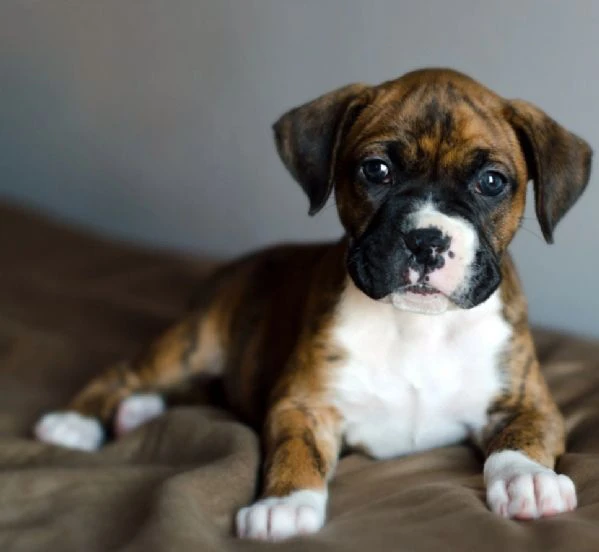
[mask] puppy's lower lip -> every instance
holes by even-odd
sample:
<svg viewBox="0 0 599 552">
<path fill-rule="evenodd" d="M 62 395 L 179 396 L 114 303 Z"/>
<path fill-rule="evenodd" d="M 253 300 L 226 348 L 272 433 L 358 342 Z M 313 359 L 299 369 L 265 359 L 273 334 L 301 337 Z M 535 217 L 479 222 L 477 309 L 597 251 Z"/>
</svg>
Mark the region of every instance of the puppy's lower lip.
<svg viewBox="0 0 599 552">
<path fill-rule="evenodd" d="M 428 285 L 417 284 L 413 284 L 415 285 L 410 285 L 403 288 L 402 291 L 406 293 L 412 293 L 420 295 L 437 295 L 442 293 L 438 290 Z"/>
</svg>

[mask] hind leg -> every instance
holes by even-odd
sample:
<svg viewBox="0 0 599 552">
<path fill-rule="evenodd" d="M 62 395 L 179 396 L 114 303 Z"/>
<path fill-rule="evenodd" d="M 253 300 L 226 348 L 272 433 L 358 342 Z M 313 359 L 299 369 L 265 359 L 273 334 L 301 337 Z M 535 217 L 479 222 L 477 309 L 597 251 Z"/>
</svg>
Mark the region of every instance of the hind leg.
<svg viewBox="0 0 599 552">
<path fill-rule="evenodd" d="M 90 382 L 71 402 L 64 411 L 49 413 L 42 417 L 35 426 L 34 433 L 38 439 L 45 442 L 82 450 L 94 450 L 100 447 L 105 438 L 104 427 L 114 420 L 114 433 L 119 436 L 158 416 L 165 410 L 165 403 L 162 397 L 200 375 L 213 376 L 220 375 L 222 354 L 221 342 L 214 319 L 207 314 L 194 313 L 166 332 L 156 341 L 135 362 L 119 364 L 109 369 Z"/>
</svg>

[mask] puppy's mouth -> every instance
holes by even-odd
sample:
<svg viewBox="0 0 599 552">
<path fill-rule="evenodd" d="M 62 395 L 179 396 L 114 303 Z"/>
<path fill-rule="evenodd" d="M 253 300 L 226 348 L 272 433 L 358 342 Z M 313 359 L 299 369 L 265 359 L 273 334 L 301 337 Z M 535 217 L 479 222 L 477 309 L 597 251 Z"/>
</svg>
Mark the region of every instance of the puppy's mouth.
<svg viewBox="0 0 599 552">
<path fill-rule="evenodd" d="M 443 295 L 439 290 L 427 284 L 421 283 L 416 284 L 412 284 L 404 287 L 398 291 L 405 293 L 412 293 L 420 296 L 424 296 Z"/>
<path fill-rule="evenodd" d="M 397 308 L 405 311 L 423 314 L 441 314 L 447 311 L 456 308 L 451 299 L 445 294 L 436 288 L 425 283 L 408 284 L 400 288 L 389 296 L 390 302 Z"/>
</svg>

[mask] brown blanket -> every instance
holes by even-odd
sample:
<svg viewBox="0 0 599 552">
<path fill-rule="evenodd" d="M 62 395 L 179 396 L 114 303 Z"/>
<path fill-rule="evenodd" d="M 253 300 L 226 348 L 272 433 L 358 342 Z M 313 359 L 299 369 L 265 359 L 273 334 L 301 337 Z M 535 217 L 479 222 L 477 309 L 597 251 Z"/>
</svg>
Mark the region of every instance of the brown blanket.
<svg viewBox="0 0 599 552">
<path fill-rule="evenodd" d="M 545 332 L 537 332 L 538 348 L 551 386 L 567 418 L 569 430 L 568 452 L 558 466 L 573 478 L 579 490 L 580 508 L 574 513 L 536 522 L 509 522 L 490 513 L 485 506 L 480 457 L 468 446 L 456 446 L 390 461 L 375 462 L 356 454 L 342 460 L 331 488 L 330 521 L 319 535 L 275 545 L 238 541 L 231 537 L 232 514 L 254 497 L 259 461 L 257 435 L 221 411 L 191 407 L 171 410 L 167 415 L 95 454 L 75 452 L 36 443 L 30 437 L 30 427 L 43 410 L 59 408 L 89 377 L 110 361 L 129 355 L 181 313 L 188 298 L 207 269 L 208 264 L 108 243 L 6 206 L 0 210 L 0 452 L 0 551 L 162 551 L 257 550 L 277 546 L 284 550 L 334 551 L 533 550 L 599 551 L 599 344 Z"/>
</svg>

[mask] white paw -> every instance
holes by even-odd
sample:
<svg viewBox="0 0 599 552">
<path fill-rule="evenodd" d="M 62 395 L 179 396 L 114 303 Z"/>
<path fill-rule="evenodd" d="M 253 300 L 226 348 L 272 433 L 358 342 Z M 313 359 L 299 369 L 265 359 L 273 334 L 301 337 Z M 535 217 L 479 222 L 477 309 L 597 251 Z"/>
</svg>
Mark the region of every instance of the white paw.
<svg viewBox="0 0 599 552">
<path fill-rule="evenodd" d="M 102 426 L 98 420 L 89 417 L 83 416 L 75 412 L 56 412 L 44 415 L 38 422 L 34 429 L 34 434 L 39 441 L 59 445 L 64 447 L 86 451 L 93 451 L 99 449 L 104 439 L 104 432 Z"/>
<path fill-rule="evenodd" d="M 284 497 L 271 497 L 260 500 L 250 506 L 241 509 L 236 516 L 237 536 L 244 538 L 276 541 L 286 539 L 298 535 L 314 533 L 324 526 L 327 496 L 326 491 L 301 490 Z"/>
<path fill-rule="evenodd" d="M 560 513 L 575 510 L 577 502 L 575 486 L 572 480 L 565 475 L 560 475 L 532 460 L 522 453 L 517 451 L 502 451 L 491 455 L 485 463 L 484 473 L 487 486 L 487 501 L 491 510 L 506 518 L 511 518 L 523 520 L 552 516 Z"/>
<path fill-rule="evenodd" d="M 165 402 L 161 396 L 154 394 L 140 394 L 131 396 L 121 402 L 117 410 L 114 420 L 114 428 L 116 436 L 121 436 L 126 433 L 131 431 L 162 414 L 166 408 Z"/>
</svg>

